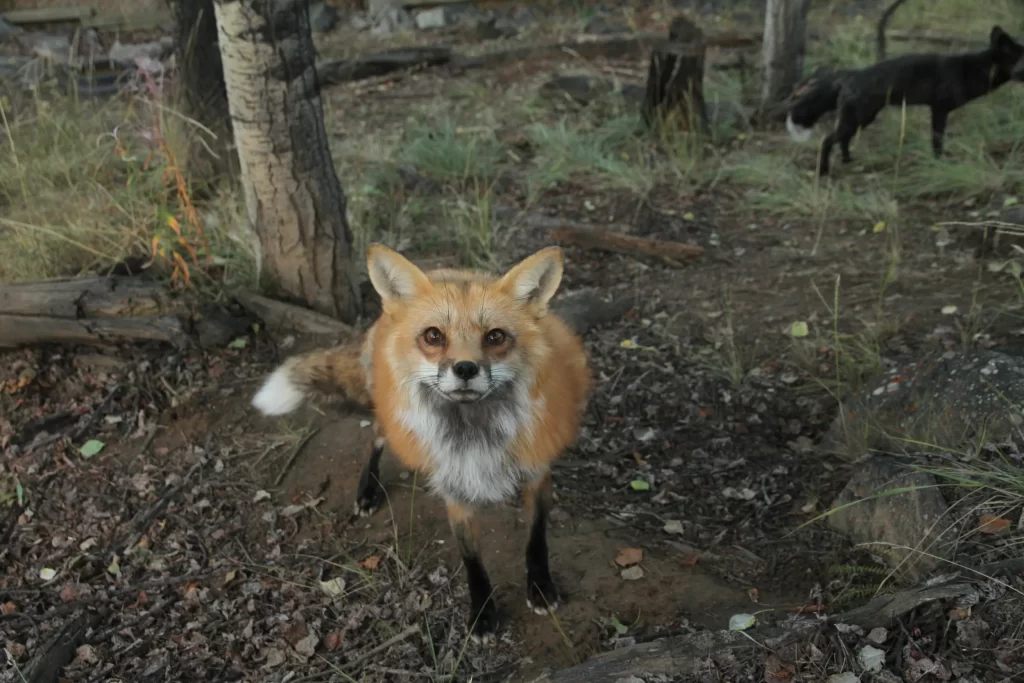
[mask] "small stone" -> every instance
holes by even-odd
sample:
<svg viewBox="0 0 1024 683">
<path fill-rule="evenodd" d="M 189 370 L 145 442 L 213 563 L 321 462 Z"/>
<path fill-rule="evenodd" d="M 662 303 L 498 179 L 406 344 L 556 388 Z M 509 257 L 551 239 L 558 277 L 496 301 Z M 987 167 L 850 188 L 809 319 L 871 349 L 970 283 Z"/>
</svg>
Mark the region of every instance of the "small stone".
<svg viewBox="0 0 1024 683">
<path fill-rule="evenodd" d="M 864 670 L 870 673 L 875 673 L 881 670 L 885 662 L 885 651 L 874 647 L 870 645 L 866 645 L 858 652 L 858 662 Z"/>
<path fill-rule="evenodd" d="M 882 627 L 877 627 L 868 632 L 867 639 L 873 643 L 878 644 L 884 643 L 888 636 L 888 632 L 886 628 Z"/>
<path fill-rule="evenodd" d="M 644 574 L 643 570 L 639 565 L 635 565 L 622 570 L 620 573 L 621 578 L 628 581 L 634 581 L 643 578 Z"/>
</svg>

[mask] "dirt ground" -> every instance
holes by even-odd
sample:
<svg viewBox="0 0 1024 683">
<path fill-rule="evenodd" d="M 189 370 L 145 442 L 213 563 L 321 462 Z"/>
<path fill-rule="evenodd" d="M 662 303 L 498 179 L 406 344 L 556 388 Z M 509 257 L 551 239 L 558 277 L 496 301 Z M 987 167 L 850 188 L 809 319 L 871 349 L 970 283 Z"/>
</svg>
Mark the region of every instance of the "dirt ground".
<svg viewBox="0 0 1024 683">
<path fill-rule="evenodd" d="M 524 553 L 527 530 L 521 506 L 494 507 L 484 513 L 484 560 L 496 588 L 503 629 L 493 652 L 466 644 L 466 589 L 442 505 L 388 456 L 381 466 L 389 502 L 371 519 L 352 518 L 355 486 L 372 440 L 368 417 L 321 398 L 285 419 L 260 418 L 248 403 L 267 371 L 303 346 L 252 331 L 241 344 L 214 353 L 153 348 L 15 350 L 0 354 L 0 438 L 4 459 L 0 492 L 1 631 L 11 664 L 1 680 L 9 680 L 57 634 L 88 629 L 63 676 L 68 680 L 437 681 L 531 680 L 545 670 L 567 667 L 606 650 L 663 636 L 727 628 L 732 614 L 755 613 L 763 625 L 782 623 L 799 611 L 834 611 L 850 606 L 848 569 L 879 564 L 819 521 L 855 466 L 814 448 L 837 414 L 836 396 L 854 376 L 936 349 L 982 347 L 1014 351 L 1020 347 L 1019 284 L 986 268 L 975 232 L 955 233 L 952 243 L 937 244 L 931 225 L 1002 207 L 1003 195 L 994 193 L 970 202 L 933 200 L 902 206 L 897 277 L 880 292 L 879 283 L 892 264 L 891 233 L 873 230 L 865 218 L 788 216 L 749 207 L 747 188 L 724 181 L 698 182 L 685 193 L 663 183 L 643 195 L 569 179 L 529 199 L 512 180 L 496 186 L 496 262 L 503 268 L 549 242 L 543 216 L 573 224 L 626 226 L 633 235 L 698 243 L 708 254 L 680 268 L 654 260 L 568 248 L 563 293 L 591 288 L 634 303 L 628 314 L 585 335 L 597 383 L 580 441 L 554 466 L 556 505 L 550 538 L 552 571 L 566 601 L 553 618 L 536 616 L 525 605 Z M 378 87 L 353 86 L 324 92 L 330 135 L 344 149 L 368 134 L 401 136 L 417 106 L 484 89 L 530 92 L 546 79 L 579 67 L 571 58 L 551 58 L 492 71 L 422 74 Z M 1020 628 L 1004 604 L 950 654 L 946 634 L 922 634 L 911 617 L 899 647 L 957 662 L 962 680 L 1009 681 L 1023 665 Z M 729 145 L 780 150 L 779 162 L 811 169 L 813 157 L 784 147 L 783 132 L 774 130 Z M 850 660 L 838 645 L 797 679 L 824 680 Z M 426 239 L 406 241 L 413 258 L 455 257 L 453 248 Z M 866 349 L 857 368 L 837 367 L 837 338 Z M 624 548 L 642 550 L 640 578 L 627 579 L 616 561 Z M 416 174 L 379 203 L 406 201 L 430 182 Z M 627 58 L 595 67 L 643 78 L 645 60 Z M 705 680 L 761 680 L 763 660 L 738 677 L 716 668 Z M 808 339 L 785 333 L 797 319 L 810 323 Z M 496 126 L 499 139 L 514 139 L 519 122 Z M 343 32 L 324 41 L 324 51 L 350 44 Z M 357 176 L 366 168 L 356 159 L 339 174 Z M 80 449 L 93 439 L 104 447 L 87 458 Z M 933 672 L 914 680 L 949 680 Z"/>
</svg>

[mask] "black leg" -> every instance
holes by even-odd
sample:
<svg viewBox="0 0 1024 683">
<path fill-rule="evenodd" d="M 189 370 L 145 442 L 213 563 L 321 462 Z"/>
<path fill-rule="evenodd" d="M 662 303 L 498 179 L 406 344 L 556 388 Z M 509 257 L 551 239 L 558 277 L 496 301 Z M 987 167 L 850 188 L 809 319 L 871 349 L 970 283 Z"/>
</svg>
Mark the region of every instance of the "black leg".
<svg viewBox="0 0 1024 683">
<path fill-rule="evenodd" d="M 837 123 L 836 133 L 839 140 L 842 156 L 843 163 L 850 163 L 852 159 L 849 147 L 851 141 L 856 134 L 858 127 L 856 111 L 851 107 L 845 107 L 840 110 L 839 119 Z"/>
<path fill-rule="evenodd" d="M 449 521 L 456 540 L 467 576 L 471 607 L 469 621 L 470 637 L 476 642 L 493 643 L 498 624 L 497 619 L 497 609 L 492 597 L 492 587 L 479 554 L 478 544 L 479 532 L 477 523 L 473 516 L 473 510 L 461 505 L 449 503 L 447 508 Z"/>
<path fill-rule="evenodd" d="M 942 157 L 943 149 L 944 134 L 949 114 L 948 110 L 939 107 L 933 106 L 931 110 L 932 140 L 933 152 L 936 158 Z"/>
<path fill-rule="evenodd" d="M 356 502 L 354 508 L 354 514 L 361 517 L 368 517 L 375 513 L 379 507 L 384 497 L 384 491 L 379 476 L 379 463 L 386 442 L 384 438 L 378 437 L 374 442 L 370 455 L 362 471 L 357 489 Z"/>
<path fill-rule="evenodd" d="M 819 159 L 818 172 L 820 176 L 826 176 L 829 172 L 829 162 L 832 148 L 835 144 L 837 135 L 834 130 L 824 138 L 820 147 L 819 154 Z"/>
<path fill-rule="evenodd" d="M 556 609 L 559 601 L 559 593 L 550 573 L 546 533 L 549 513 L 551 508 L 551 474 L 548 472 L 528 485 L 526 491 L 527 510 L 531 510 L 533 517 L 529 539 L 526 550 L 527 590 L 527 604 L 538 614 L 545 614 Z"/>
</svg>

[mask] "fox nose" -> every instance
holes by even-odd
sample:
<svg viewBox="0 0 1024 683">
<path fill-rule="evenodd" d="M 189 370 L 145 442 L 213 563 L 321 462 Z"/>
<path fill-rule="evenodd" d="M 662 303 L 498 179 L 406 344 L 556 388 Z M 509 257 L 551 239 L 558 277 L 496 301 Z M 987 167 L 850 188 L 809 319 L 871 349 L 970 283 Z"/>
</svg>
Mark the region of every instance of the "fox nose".
<svg viewBox="0 0 1024 683">
<path fill-rule="evenodd" d="M 469 381 L 478 375 L 480 369 L 477 363 L 470 361 L 459 361 L 454 364 L 452 370 L 456 377 L 464 381 Z"/>
</svg>

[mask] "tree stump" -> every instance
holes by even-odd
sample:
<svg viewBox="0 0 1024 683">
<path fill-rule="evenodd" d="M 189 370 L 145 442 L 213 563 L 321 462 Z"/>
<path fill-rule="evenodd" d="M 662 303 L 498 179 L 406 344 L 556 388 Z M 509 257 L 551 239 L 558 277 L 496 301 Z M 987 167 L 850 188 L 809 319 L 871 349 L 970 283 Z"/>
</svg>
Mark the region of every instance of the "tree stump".
<svg viewBox="0 0 1024 683">
<path fill-rule="evenodd" d="M 683 15 L 672 21 L 668 41 L 656 45 L 652 51 L 645 96 L 642 112 L 645 123 L 649 126 L 664 124 L 670 121 L 684 131 L 699 130 L 706 133 L 708 126 L 707 112 L 703 92 L 703 79 L 707 41 L 701 29 Z"/>
</svg>

